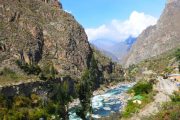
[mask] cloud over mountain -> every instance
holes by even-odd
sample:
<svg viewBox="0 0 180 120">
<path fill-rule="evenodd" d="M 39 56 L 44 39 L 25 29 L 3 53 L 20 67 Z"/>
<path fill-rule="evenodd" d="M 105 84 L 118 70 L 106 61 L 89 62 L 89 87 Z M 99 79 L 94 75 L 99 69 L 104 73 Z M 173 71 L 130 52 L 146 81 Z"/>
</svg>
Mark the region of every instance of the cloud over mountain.
<svg viewBox="0 0 180 120">
<path fill-rule="evenodd" d="M 151 25 L 155 25 L 158 19 L 150 15 L 144 14 L 146 13 L 142 13 L 135 11 L 133 11 L 130 16 L 128 20 L 122 21 L 116 19 L 112 20 L 109 24 L 105 24 L 100 26 L 96 28 L 87 28 L 86 30 L 87 36 L 88 34 L 89 41 L 100 39 L 107 39 L 119 41 L 122 41 L 128 38 L 129 36 L 136 37 L 145 29 L 149 26 Z"/>
</svg>

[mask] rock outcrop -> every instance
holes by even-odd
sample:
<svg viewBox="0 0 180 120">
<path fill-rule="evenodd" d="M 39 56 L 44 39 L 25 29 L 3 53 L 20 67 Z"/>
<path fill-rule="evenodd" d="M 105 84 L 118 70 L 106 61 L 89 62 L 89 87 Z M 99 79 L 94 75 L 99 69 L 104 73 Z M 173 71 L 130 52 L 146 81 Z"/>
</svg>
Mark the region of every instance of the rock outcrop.
<svg viewBox="0 0 180 120">
<path fill-rule="evenodd" d="M 172 49 L 180 46 L 180 11 L 180 1 L 178 0 L 168 0 L 168 1 L 165 8 L 163 13 L 160 18 L 156 26 L 151 26 L 142 32 L 142 33 L 138 38 L 136 43 L 135 43 L 126 57 L 124 61 L 124 64 L 127 66 L 138 63 L 146 59 L 159 55 Z"/>
<path fill-rule="evenodd" d="M 4 67 L 8 67 L 15 71 L 21 72 L 16 65 L 16 61 L 19 60 L 29 63 L 33 62 L 40 66 L 44 66 L 49 62 L 53 63 L 53 65 L 60 75 L 71 75 L 76 77 L 80 77 L 84 69 L 88 67 L 92 55 L 92 51 L 88 42 L 86 34 L 82 26 L 76 21 L 72 15 L 63 11 L 61 3 L 57 0 L 0 0 L 0 70 L 4 68 Z"/>
</svg>

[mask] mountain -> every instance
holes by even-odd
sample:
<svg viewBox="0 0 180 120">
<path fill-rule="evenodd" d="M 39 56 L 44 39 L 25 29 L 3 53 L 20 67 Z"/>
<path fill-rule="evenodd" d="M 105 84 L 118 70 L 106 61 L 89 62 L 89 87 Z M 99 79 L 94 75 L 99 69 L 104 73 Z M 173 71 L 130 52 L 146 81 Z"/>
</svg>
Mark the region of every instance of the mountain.
<svg viewBox="0 0 180 120">
<path fill-rule="evenodd" d="M 0 0 L 1 5 L 0 14 L 0 61 L 0 68 L 9 67 L 15 71 L 19 71 L 15 61 L 20 61 L 20 62 L 29 64 L 34 63 L 40 66 L 44 66 L 50 63 L 54 66 L 58 73 L 64 75 L 68 74 L 77 76 L 77 77 L 81 76 L 82 71 L 87 68 L 92 55 L 92 51 L 88 42 L 86 34 L 83 27 L 76 21 L 72 15 L 66 12 L 62 9 L 62 5 L 56 0 L 47 1 L 41 0 L 4 0 Z"/>
<path fill-rule="evenodd" d="M 112 46 L 113 46 L 119 43 L 120 42 L 112 40 L 106 39 L 99 39 L 91 41 L 90 42 L 90 43 L 99 49 L 103 50 L 107 50 L 106 51 L 112 48 Z"/>
<path fill-rule="evenodd" d="M 108 51 L 102 50 L 100 50 L 101 53 L 105 55 L 105 56 L 109 58 L 113 61 L 116 62 L 118 62 L 118 58 L 112 53 Z"/>
<path fill-rule="evenodd" d="M 94 57 L 99 67 L 96 67 L 96 71 L 100 71 L 101 83 L 105 83 L 106 78 L 117 72 L 117 76 L 124 74 L 116 68 L 122 68 L 113 62 L 98 51 L 91 47 L 88 41 L 87 36 L 84 29 L 74 18 L 71 14 L 64 11 L 61 3 L 56 0 L 12 0 L 0 0 L 0 43 L 0 86 L 12 85 L 17 82 L 21 84 L 26 83 L 26 81 L 34 81 L 49 80 L 54 79 L 61 83 L 60 77 L 67 76 L 73 79 L 73 81 L 78 81 L 81 77 L 85 70 L 90 68 L 92 64 L 92 60 Z M 34 83 L 38 86 L 38 84 Z M 11 76 L 9 75 L 14 74 Z"/>
<path fill-rule="evenodd" d="M 180 1 L 178 0 L 169 0 L 166 5 L 165 9 L 164 9 L 163 13 L 155 26 L 151 26 L 142 32 L 138 38 L 137 39 L 136 43 L 133 45 L 128 54 L 125 58 L 124 61 L 125 66 L 130 66 L 128 65 L 139 63 L 139 62 L 152 57 L 159 55 L 172 49 L 178 47 L 180 47 L 180 11 Z"/>
<path fill-rule="evenodd" d="M 136 40 L 136 38 L 130 36 L 130 37 L 125 40 L 120 42 L 106 39 L 107 40 L 98 40 L 90 41 L 91 43 L 92 44 L 98 49 L 103 52 L 106 56 L 110 57 L 112 60 L 116 61 L 121 59 L 121 57 L 122 59 L 124 55 L 126 55 L 129 50 Z"/>
</svg>

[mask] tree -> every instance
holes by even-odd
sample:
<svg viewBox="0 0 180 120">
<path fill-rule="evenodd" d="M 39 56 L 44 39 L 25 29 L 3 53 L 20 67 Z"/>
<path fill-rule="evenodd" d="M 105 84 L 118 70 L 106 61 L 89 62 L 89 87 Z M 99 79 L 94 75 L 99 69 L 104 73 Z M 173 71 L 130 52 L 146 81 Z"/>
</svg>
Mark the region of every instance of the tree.
<svg viewBox="0 0 180 120">
<path fill-rule="evenodd" d="M 86 116 L 89 111 L 90 115 L 92 110 L 91 105 L 92 89 L 92 84 L 90 80 L 91 80 L 90 78 L 90 74 L 89 70 L 86 70 L 83 75 L 81 79 L 81 82 L 79 86 L 78 95 L 80 101 L 81 107 L 78 109 L 77 114 L 80 117 L 84 120 L 86 120 Z"/>
<path fill-rule="evenodd" d="M 100 81 L 101 77 L 100 79 L 101 73 L 100 71 L 99 71 L 97 63 L 94 57 L 95 56 L 92 56 L 91 61 L 89 72 L 90 81 L 92 82 L 92 89 L 94 90 L 98 88 L 100 84 Z"/>
<path fill-rule="evenodd" d="M 55 85 L 54 98 L 58 105 L 56 112 L 56 114 L 60 116 L 62 118 L 64 119 L 62 120 L 68 120 L 68 104 L 71 99 L 70 95 L 69 94 L 69 87 L 67 82 L 63 82 L 62 84 Z"/>
<path fill-rule="evenodd" d="M 175 52 L 176 58 L 179 62 L 180 58 L 180 48 Z"/>
<path fill-rule="evenodd" d="M 180 71 L 180 47 L 175 53 L 176 58 L 179 62 L 179 73 Z"/>
</svg>

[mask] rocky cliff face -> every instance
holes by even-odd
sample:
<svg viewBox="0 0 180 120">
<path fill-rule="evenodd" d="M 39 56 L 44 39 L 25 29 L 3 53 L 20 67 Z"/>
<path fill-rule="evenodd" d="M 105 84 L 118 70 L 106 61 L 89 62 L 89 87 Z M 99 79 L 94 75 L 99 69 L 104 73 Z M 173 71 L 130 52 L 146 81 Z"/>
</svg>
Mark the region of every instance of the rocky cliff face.
<svg viewBox="0 0 180 120">
<path fill-rule="evenodd" d="M 162 15 L 161 16 L 157 24 L 157 25 L 149 27 L 144 31 L 142 33 L 138 38 L 136 43 L 134 44 L 129 53 L 125 59 L 125 65 L 128 66 L 132 64 L 135 64 L 143 60 L 159 55 L 163 53 L 172 49 L 180 46 L 180 11 L 180 1 L 178 0 L 169 0 L 167 3 Z"/>
<path fill-rule="evenodd" d="M 92 55 L 92 51 L 88 42 L 87 37 L 84 30 L 80 24 L 76 21 L 72 15 L 63 11 L 61 3 L 56 0 L 0 0 L 0 70 L 4 68 L 4 67 L 8 67 L 16 71 L 20 71 L 16 65 L 15 61 L 20 60 L 30 64 L 35 63 L 40 66 L 44 66 L 49 62 L 53 63 L 53 65 L 59 74 L 66 75 L 66 74 L 73 75 L 77 77 L 80 77 L 83 70 L 87 68 Z"/>
<path fill-rule="evenodd" d="M 123 67 L 115 62 L 112 62 L 112 60 L 104 55 L 102 52 L 95 48 L 96 47 L 91 46 L 93 51 L 93 54 L 97 62 L 97 65 L 102 77 L 100 80 L 101 83 L 110 83 L 114 81 L 119 82 L 123 81 L 125 80 L 124 75 L 124 69 L 121 68 Z"/>
</svg>

